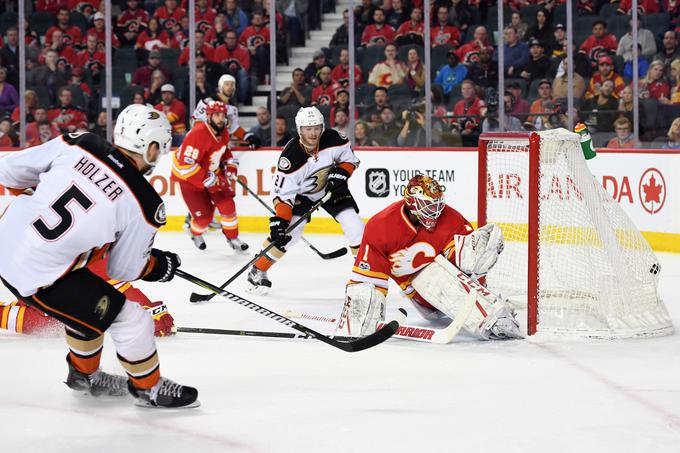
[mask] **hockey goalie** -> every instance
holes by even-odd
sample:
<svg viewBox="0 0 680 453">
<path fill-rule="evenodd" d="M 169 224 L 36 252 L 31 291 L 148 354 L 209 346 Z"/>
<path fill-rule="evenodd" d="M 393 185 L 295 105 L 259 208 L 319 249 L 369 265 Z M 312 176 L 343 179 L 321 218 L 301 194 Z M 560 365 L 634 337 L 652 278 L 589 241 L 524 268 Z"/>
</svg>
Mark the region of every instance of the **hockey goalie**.
<svg viewBox="0 0 680 453">
<path fill-rule="evenodd" d="M 496 261 L 504 246 L 503 234 L 498 226 L 489 224 L 477 230 L 456 210 L 445 204 L 443 186 L 428 176 L 418 175 L 409 180 L 404 192 L 404 199 L 394 203 L 371 218 L 366 226 L 361 245 L 352 270 L 351 278 L 346 287 L 346 297 L 336 334 L 357 337 L 368 335 L 375 331 L 379 322 L 384 321 L 389 278 L 394 280 L 425 319 L 432 320 L 445 316 L 454 320 L 471 287 L 452 277 L 449 267 L 458 269 L 476 281 L 480 281 Z M 488 340 L 523 338 L 513 309 L 503 298 L 484 289 L 463 324 L 463 329 L 478 339 Z M 434 260 L 440 254 L 446 258 L 444 264 Z"/>
</svg>

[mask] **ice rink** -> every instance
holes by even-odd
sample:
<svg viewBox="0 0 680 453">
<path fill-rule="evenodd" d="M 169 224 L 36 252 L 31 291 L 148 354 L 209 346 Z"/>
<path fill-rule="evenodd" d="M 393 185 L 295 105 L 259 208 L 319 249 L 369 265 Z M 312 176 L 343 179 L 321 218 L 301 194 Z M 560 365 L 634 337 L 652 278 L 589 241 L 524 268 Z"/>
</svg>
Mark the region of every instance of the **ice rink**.
<svg viewBox="0 0 680 453">
<path fill-rule="evenodd" d="M 0 337 L 1 390 L 0 405 L 0 451 L 5 452 L 195 452 L 438 452 L 545 453 L 572 452 L 587 453 L 680 452 L 680 338 L 677 334 L 657 339 L 606 341 L 538 337 L 512 342 L 480 342 L 462 338 L 447 346 L 394 339 L 364 352 L 348 354 L 317 341 L 190 334 L 158 339 L 162 375 L 199 389 L 200 408 L 180 410 L 143 409 L 133 405 L 132 398 L 98 399 L 74 395 L 63 383 L 67 373 L 65 339 L 21 336 L 1 332 Z M 259 297 L 244 293 L 245 274 L 228 289 L 280 313 L 290 309 L 316 314 L 339 316 L 352 260 L 350 255 L 324 262 L 301 242 L 269 273 L 274 285 L 269 296 Z M 188 303 L 188 295 L 198 288 L 177 278 L 167 284 L 138 284 L 152 300 L 165 300 L 178 326 L 287 331 L 286 327 L 219 297 L 199 305 Z M 219 285 L 248 261 L 251 255 L 234 255 L 218 232 L 207 235 L 208 250 L 200 252 L 183 233 L 160 233 L 156 247 L 177 251 L 183 259 L 182 269 Z M 661 292 L 677 328 L 680 324 L 680 255 L 661 254 Z M 341 236 L 307 235 L 320 250 L 331 251 L 345 244 Z M 110 372 L 123 373 L 108 339 L 104 351 L 103 368 Z M 388 316 L 405 303 L 392 287 Z M 332 332 L 330 323 L 297 320 L 323 332 Z M 242 235 L 256 250 L 265 235 Z M 415 309 L 408 308 L 410 325 L 421 322 Z"/>
</svg>

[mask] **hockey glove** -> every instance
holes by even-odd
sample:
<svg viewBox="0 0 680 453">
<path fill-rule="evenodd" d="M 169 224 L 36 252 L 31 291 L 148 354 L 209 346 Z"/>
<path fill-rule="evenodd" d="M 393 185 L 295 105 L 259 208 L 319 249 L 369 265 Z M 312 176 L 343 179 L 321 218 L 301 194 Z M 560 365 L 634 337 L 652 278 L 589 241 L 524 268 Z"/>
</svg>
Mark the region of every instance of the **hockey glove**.
<svg viewBox="0 0 680 453">
<path fill-rule="evenodd" d="M 155 248 L 151 250 L 151 258 L 153 266 L 142 279 L 146 281 L 150 281 L 167 282 L 173 279 L 177 268 L 181 265 L 180 257 L 176 254 L 171 252 L 159 250 Z"/>
<path fill-rule="evenodd" d="M 145 303 L 143 306 L 146 311 L 150 314 L 154 321 L 154 335 L 159 337 L 171 335 L 175 334 L 174 323 L 174 319 L 163 302 L 159 301 Z"/>
<path fill-rule="evenodd" d="M 257 136 L 253 134 L 248 134 L 244 139 L 250 149 L 256 149 L 261 147 L 262 145 L 260 140 Z"/>
<path fill-rule="evenodd" d="M 340 167 L 333 167 L 329 172 L 327 178 L 327 185 L 326 187 L 328 191 L 335 192 L 347 187 L 347 182 L 350 175 L 348 171 Z"/>
<path fill-rule="evenodd" d="M 286 231 L 288 228 L 290 223 L 289 221 L 277 216 L 273 216 L 275 217 L 270 217 L 270 235 L 272 242 L 276 244 L 279 249 L 283 249 L 288 242 L 292 239 L 290 235 L 286 235 Z"/>
<path fill-rule="evenodd" d="M 238 168 L 239 162 L 236 158 L 232 158 L 222 163 L 222 169 L 227 180 L 231 180 L 236 178 L 238 174 Z"/>
</svg>

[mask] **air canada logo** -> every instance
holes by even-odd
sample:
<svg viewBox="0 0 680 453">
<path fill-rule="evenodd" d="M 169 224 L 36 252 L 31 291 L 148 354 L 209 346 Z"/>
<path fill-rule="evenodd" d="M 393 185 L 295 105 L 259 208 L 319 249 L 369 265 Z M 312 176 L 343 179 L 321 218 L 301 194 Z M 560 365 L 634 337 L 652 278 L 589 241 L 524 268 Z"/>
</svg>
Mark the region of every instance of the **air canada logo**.
<svg viewBox="0 0 680 453">
<path fill-rule="evenodd" d="M 656 214 L 663 208 L 666 198 L 667 193 L 666 190 L 667 186 L 664 178 L 661 172 L 655 168 L 650 168 L 645 171 L 640 179 L 639 186 L 639 196 L 643 209 L 650 214 Z"/>
<path fill-rule="evenodd" d="M 370 197 L 387 197 L 389 194 L 389 173 L 387 169 L 381 168 L 376 168 L 372 169 L 368 169 L 366 173 L 366 194 Z"/>
</svg>

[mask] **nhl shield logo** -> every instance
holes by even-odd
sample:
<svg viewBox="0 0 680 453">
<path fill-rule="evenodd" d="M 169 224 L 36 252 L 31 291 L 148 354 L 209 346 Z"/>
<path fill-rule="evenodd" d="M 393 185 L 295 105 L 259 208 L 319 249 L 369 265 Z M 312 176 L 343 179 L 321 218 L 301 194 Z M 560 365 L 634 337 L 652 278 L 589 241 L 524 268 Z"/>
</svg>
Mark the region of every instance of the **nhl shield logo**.
<svg viewBox="0 0 680 453">
<path fill-rule="evenodd" d="M 372 169 L 368 169 L 366 173 L 366 194 L 370 197 L 382 197 L 380 198 L 388 197 L 389 193 L 389 173 L 387 169 L 381 168 L 374 168 Z"/>
</svg>

